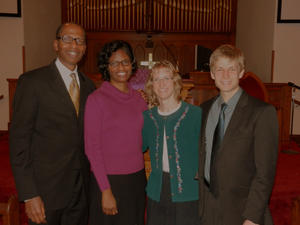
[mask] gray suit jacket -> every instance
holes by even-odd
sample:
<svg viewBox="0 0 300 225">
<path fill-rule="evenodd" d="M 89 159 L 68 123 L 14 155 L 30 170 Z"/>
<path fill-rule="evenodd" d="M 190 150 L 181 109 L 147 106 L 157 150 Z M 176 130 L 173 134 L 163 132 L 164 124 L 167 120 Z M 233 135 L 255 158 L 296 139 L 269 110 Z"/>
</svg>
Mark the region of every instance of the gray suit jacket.
<svg viewBox="0 0 300 225">
<path fill-rule="evenodd" d="M 10 158 L 17 189 L 19 200 L 24 200 L 29 199 L 35 196 L 41 196 L 45 204 L 45 208 L 52 209 L 63 208 L 70 200 L 73 186 L 76 181 L 76 171 L 81 171 L 86 185 L 89 172 L 89 163 L 84 153 L 83 132 L 83 118 L 85 102 L 87 97 L 94 89 L 94 84 L 89 79 L 79 72 L 80 87 L 80 103 L 79 116 L 77 117 L 75 109 L 66 87 L 54 62 L 49 65 L 21 75 L 18 81 L 13 104 L 13 115 L 10 130 Z"/>
<path fill-rule="evenodd" d="M 278 150 L 278 124 L 276 112 L 274 107 L 259 100 L 243 92 L 237 104 L 225 133 L 223 141 L 216 157 L 216 181 L 219 195 L 215 200 L 211 195 L 204 183 L 205 142 L 205 135 L 203 135 L 200 141 L 199 164 L 199 178 L 200 186 L 199 207 L 200 215 L 205 219 L 202 221 L 209 221 L 213 217 L 219 221 L 214 224 L 231 225 L 241 225 L 246 218 L 255 223 L 261 224 L 272 224 L 272 219 L 268 207 L 268 203 L 271 193 L 276 169 L 276 165 Z M 200 105 L 203 110 L 202 134 L 205 134 L 205 130 L 208 114 L 211 107 L 216 98 L 214 98 Z M 210 209 L 212 199 L 217 205 L 217 211 Z M 206 225 L 215 225 L 211 223 Z"/>
</svg>

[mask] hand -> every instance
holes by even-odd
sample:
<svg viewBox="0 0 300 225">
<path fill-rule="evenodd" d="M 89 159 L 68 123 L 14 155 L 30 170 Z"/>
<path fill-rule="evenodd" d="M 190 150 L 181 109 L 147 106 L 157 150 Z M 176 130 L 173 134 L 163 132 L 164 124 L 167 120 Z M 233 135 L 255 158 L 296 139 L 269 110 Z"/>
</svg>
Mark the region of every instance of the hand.
<svg viewBox="0 0 300 225">
<path fill-rule="evenodd" d="M 245 220 L 243 224 L 244 225 L 258 225 L 260 224 L 253 223 L 253 222 L 249 220 Z"/>
<path fill-rule="evenodd" d="M 37 197 L 35 197 L 26 201 L 25 204 L 25 210 L 28 217 L 31 221 L 38 224 L 42 223 L 46 223 L 46 218 L 44 204 L 42 200 L 38 195 Z"/>
<path fill-rule="evenodd" d="M 107 189 L 102 192 L 102 209 L 104 213 L 104 214 L 109 215 L 116 215 L 118 213 L 116 200 L 112 193 L 111 189 Z"/>
</svg>

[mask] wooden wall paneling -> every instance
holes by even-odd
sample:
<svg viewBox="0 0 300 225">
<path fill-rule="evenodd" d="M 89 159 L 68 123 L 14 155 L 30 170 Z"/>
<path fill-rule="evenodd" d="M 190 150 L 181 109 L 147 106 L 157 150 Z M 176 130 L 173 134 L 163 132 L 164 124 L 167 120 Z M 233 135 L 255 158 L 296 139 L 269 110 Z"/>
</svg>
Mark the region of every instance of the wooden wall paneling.
<svg viewBox="0 0 300 225">
<path fill-rule="evenodd" d="M 181 49 L 177 47 L 174 43 L 171 43 L 167 48 L 165 47 L 166 52 L 167 50 L 167 57 L 165 58 L 171 62 L 172 62 L 175 67 L 177 66 L 178 67 L 182 68 L 184 67 L 180 67 L 181 57 L 180 59 L 181 54 L 179 53 L 181 53 Z"/>
<path fill-rule="evenodd" d="M 194 45 L 190 45 L 186 43 L 184 43 L 181 47 L 178 61 L 179 63 L 179 70 L 182 75 L 185 75 L 194 70 L 195 64 L 195 47 Z"/>
<path fill-rule="evenodd" d="M 189 33 L 185 34 L 179 33 L 170 33 L 166 34 L 160 33 L 151 33 L 154 48 L 146 48 L 145 44 L 146 44 L 148 33 L 122 32 L 87 32 L 87 53 L 80 66 L 83 71 L 93 73 L 97 72 L 96 57 L 97 54 L 105 43 L 114 40 L 119 39 L 127 41 L 131 44 L 135 52 L 135 47 L 144 48 L 145 56 L 137 56 L 138 62 L 140 62 L 140 59 L 144 60 L 148 59 L 148 53 L 152 51 L 155 60 L 170 59 L 175 65 L 177 60 L 179 63 L 179 69 L 182 75 L 194 70 L 195 54 L 195 45 L 198 44 L 213 50 L 220 45 L 226 43 L 231 43 L 231 34 L 197 34 Z M 142 52 L 140 49 L 136 52 Z"/>
<path fill-rule="evenodd" d="M 138 43 L 134 48 L 133 46 L 134 50 L 134 54 L 137 62 L 145 61 L 148 60 L 148 55 L 146 49 L 145 47 L 144 49 L 144 43 Z M 139 64 L 138 66 L 140 66 Z M 154 58 L 155 60 L 155 57 Z"/>
<path fill-rule="evenodd" d="M 194 84 L 194 88 L 191 90 L 191 94 L 193 97 L 193 104 L 198 105 L 199 105 L 205 101 L 215 96 L 219 93 L 217 88 L 215 87 L 214 82 L 210 77 L 210 73 L 208 72 L 200 72 L 196 71 L 194 72 L 190 72 L 189 75 Z"/>
<path fill-rule="evenodd" d="M 168 59 L 168 52 L 165 48 L 161 43 L 156 43 L 154 48 L 153 49 L 153 61 L 158 61 L 162 59 Z M 170 62 L 174 63 L 173 61 Z"/>
</svg>

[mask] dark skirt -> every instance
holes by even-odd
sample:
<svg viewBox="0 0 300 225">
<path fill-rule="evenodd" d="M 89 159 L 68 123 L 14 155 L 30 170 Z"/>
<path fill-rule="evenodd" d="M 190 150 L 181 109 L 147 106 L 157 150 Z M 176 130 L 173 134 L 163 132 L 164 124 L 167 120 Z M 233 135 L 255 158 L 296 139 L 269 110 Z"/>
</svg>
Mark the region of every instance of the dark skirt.
<svg viewBox="0 0 300 225">
<path fill-rule="evenodd" d="M 198 214 L 198 201 L 178 202 L 172 202 L 170 190 L 170 184 L 169 173 L 163 173 L 163 179 L 161 195 L 159 202 L 152 200 L 148 197 L 147 210 L 147 225 L 200 225 L 200 220 Z"/>
<path fill-rule="evenodd" d="M 99 188 L 96 180 L 93 173 L 91 177 L 90 188 L 90 206 L 89 225 L 144 225 L 145 207 L 145 194 L 146 178 L 144 169 L 140 171 L 132 174 L 124 175 L 108 175 L 108 177 L 111 187 L 113 193 L 117 201 L 118 213 L 117 215 L 110 216 L 103 213 L 101 204 L 102 200 L 102 193 Z"/>
</svg>

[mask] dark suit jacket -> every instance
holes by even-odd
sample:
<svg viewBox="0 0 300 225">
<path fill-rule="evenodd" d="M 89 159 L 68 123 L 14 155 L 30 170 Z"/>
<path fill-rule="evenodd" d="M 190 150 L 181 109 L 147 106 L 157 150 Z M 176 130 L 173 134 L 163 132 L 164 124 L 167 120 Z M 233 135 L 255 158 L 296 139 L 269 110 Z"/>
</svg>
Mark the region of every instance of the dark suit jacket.
<svg viewBox="0 0 300 225">
<path fill-rule="evenodd" d="M 76 177 L 76 172 L 81 171 L 86 185 L 89 171 L 89 163 L 84 153 L 83 132 L 83 118 L 85 102 L 87 97 L 94 89 L 94 84 L 84 75 L 79 72 L 80 88 L 80 103 L 79 116 L 77 117 L 75 109 L 67 89 L 57 68 L 54 62 L 52 64 L 21 75 L 18 81 L 13 104 L 13 115 L 10 130 L 10 158 L 19 198 L 22 201 L 37 196 L 41 196 L 46 208 L 56 209 L 64 207 L 71 198 L 72 190 Z"/>
<path fill-rule="evenodd" d="M 199 168 L 200 195 L 199 199 L 200 205 L 200 215 L 205 217 L 209 216 L 218 218 L 219 224 L 226 225 L 241 225 L 246 218 L 255 223 L 261 224 L 272 224 L 272 219 L 268 207 L 268 203 L 271 193 L 276 169 L 276 165 L 278 150 L 278 123 L 275 108 L 243 92 L 237 104 L 225 133 L 223 141 L 216 157 L 216 173 L 217 187 L 219 194 L 215 201 L 219 208 L 218 212 L 214 212 L 209 208 L 211 196 L 211 193 L 207 191 L 204 181 L 205 143 L 205 130 L 208 114 L 211 107 L 216 98 L 214 98 L 202 104 L 203 113 L 202 132 L 203 135 L 200 141 Z"/>
</svg>

